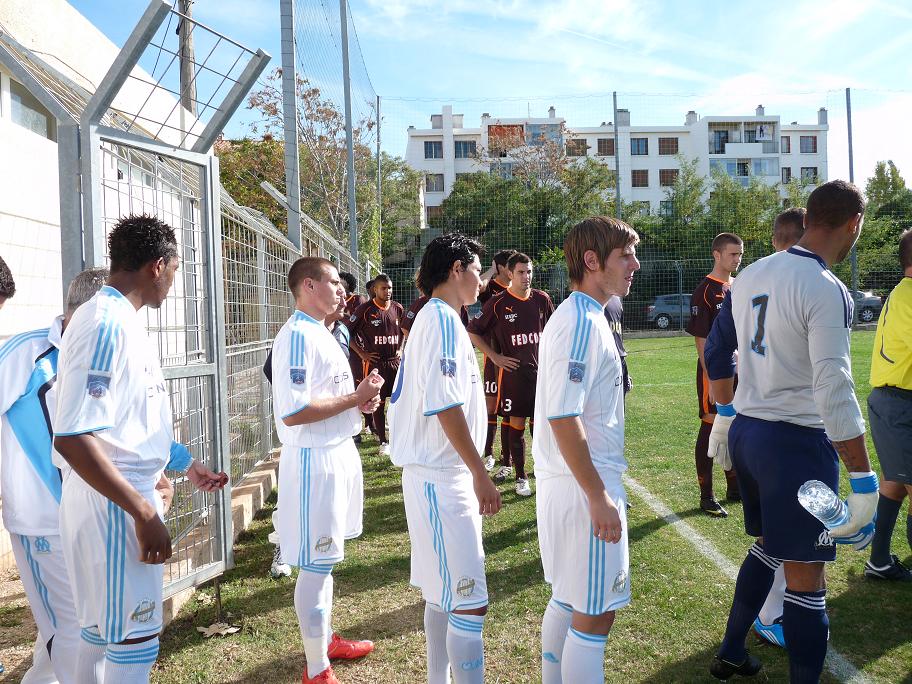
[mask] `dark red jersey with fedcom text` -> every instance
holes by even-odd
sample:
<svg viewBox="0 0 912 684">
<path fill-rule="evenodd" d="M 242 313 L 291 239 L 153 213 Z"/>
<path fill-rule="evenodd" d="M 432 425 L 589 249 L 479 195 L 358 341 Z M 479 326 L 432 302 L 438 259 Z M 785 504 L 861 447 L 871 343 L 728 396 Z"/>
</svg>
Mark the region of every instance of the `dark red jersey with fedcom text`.
<svg viewBox="0 0 912 684">
<path fill-rule="evenodd" d="M 486 288 L 479 293 L 478 300 L 481 304 L 484 304 L 502 292 L 506 291 L 507 287 L 501 284 L 495 277 L 490 279 Z"/>
<path fill-rule="evenodd" d="M 538 352 L 541 333 L 554 310 L 554 306 L 550 298 L 545 292 L 533 289 L 526 299 L 520 299 L 507 290 L 494 296 L 485 303 L 479 316 L 469 322 L 468 331 L 494 341 L 501 354 L 519 360 L 521 368 L 538 369 Z"/>
<path fill-rule="evenodd" d="M 379 354 L 381 363 L 395 358 L 401 343 L 402 334 L 400 326 L 403 319 L 403 307 L 397 302 L 391 301 L 386 309 L 378 306 L 375 300 L 370 300 L 361 305 L 345 320 L 353 338 L 358 335 L 363 343 L 363 348 L 366 352 Z"/>
</svg>

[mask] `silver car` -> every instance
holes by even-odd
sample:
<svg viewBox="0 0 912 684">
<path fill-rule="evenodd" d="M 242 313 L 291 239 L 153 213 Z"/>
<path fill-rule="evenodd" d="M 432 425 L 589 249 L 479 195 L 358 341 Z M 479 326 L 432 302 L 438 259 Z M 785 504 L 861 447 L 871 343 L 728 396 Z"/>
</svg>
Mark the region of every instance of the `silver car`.
<svg viewBox="0 0 912 684">
<path fill-rule="evenodd" d="M 880 297 L 871 292 L 848 290 L 853 298 L 857 321 L 861 323 L 869 323 L 876 322 L 883 306 L 883 301 Z"/>
</svg>

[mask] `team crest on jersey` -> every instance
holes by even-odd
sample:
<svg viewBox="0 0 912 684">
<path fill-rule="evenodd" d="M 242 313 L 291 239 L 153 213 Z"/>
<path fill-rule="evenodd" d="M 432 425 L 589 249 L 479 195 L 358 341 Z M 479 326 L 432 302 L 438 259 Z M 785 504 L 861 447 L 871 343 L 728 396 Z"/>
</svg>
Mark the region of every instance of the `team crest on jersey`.
<svg viewBox="0 0 912 684">
<path fill-rule="evenodd" d="M 455 377 L 457 368 L 456 359 L 451 359 L 444 358 L 440 360 L 440 366 L 442 374 L 447 377 Z"/>
<path fill-rule="evenodd" d="M 104 375 L 96 373 L 89 373 L 87 380 L 87 393 L 92 397 L 97 399 L 103 397 L 107 394 L 110 384 L 111 379 L 109 375 Z"/>
<path fill-rule="evenodd" d="M 415 313 L 412 311 L 410 311 L 406 313 L 407 318 L 412 319 L 415 317 Z"/>
<path fill-rule="evenodd" d="M 314 548 L 319 553 L 328 553 L 334 549 L 334 544 L 333 539 L 329 536 L 321 536 L 317 541 Z"/>
<path fill-rule="evenodd" d="M 290 378 L 292 383 L 296 385 L 300 385 L 306 383 L 306 369 L 302 368 L 290 368 Z"/>
<path fill-rule="evenodd" d="M 819 549 L 826 548 L 830 548 L 836 546 L 834 541 L 827 530 L 824 530 L 819 536 L 815 545 L 815 548 Z"/>
<path fill-rule="evenodd" d="M 357 316 L 353 314 L 349 317 L 349 321 L 353 323 L 357 320 Z"/>
<path fill-rule="evenodd" d="M 470 597 L 474 592 L 476 584 L 474 579 L 467 577 L 463 577 L 458 580 L 456 590 L 458 595 L 462 597 Z"/>
<path fill-rule="evenodd" d="M 374 327 L 379 327 L 382 321 L 378 318 L 374 318 L 376 319 L 371 320 L 371 325 L 376 326 Z"/>
<path fill-rule="evenodd" d="M 156 605 L 154 601 L 147 599 L 143 599 L 136 607 L 131 615 L 131 620 L 141 623 L 149 622 L 153 617 Z"/>
<path fill-rule="evenodd" d="M 628 583 L 628 575 L 626 571 L 622 570 L 617 573 L 612 586 L 612 593 L 622 594 L 626 591 Z"/>
<path fill-rule="evenodd" d="M 511 323 L 514 323 L 518 316 L 518 314 L 516 313 L 509 313 L 504 316 L 505 320 L 506 320 Z"/>
<path fill-rule="evenodd" d="M 51 547 L 49 541 L 44 537 L 38 537 L 35 541 L 35 549 L 36 553 L 43 554 L 49 554 L 51 551 Z"/>
<path fill-rule="evenodd" d="M 571 382 L 578 383 L 582 382 L 585 372 L 585 364 L 577 361 L 569 361 L 569 379 Z"/>
<path fill-rule="evenodd" d="M 697 306 L 692 306 L 691 308 L 691 312 L 693 316 L 694 316 L 698 315 L 699 311 L 699 307 Z"/>
</svg>

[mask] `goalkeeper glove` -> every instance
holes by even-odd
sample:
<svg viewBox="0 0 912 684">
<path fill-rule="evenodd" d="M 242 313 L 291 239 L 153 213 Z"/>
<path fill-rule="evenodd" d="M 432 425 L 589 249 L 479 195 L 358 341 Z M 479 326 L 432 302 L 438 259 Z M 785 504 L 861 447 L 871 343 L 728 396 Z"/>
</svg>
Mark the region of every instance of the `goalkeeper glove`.
<svg viewBox="0 0 912 684">
<path fill-rule="evenodd" d="M 877 506 L 879 497 L 878 477 L 873 471 L 865 473 L 850 473 L 850 483 L 852 492 L 845 501 L 849 514 L 848 520 L 844 524 L 832 529 L 829 533 L 834 542 L 840 544 L 852 544 L 854 549 L 860 551 L 866 548 L 873 540 Z"/>
<path fill-rule="evenodd" d="M 717 414 L 714 420 L 709 438 L 709 443 L 707 455 L 724 470 L 732 470 L 732 465 L 728 444 L 728 434 L 730 426 L 736 415 L 733 404 L 716 404 Z"/>
</svg>

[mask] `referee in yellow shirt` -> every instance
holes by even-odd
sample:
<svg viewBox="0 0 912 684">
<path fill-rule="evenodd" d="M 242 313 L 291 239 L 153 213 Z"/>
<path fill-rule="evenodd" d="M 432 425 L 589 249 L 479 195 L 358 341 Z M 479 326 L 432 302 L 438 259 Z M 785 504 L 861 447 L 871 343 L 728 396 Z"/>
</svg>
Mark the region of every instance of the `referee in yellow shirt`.
<svg viewBox="0 0 912 684">
<path fill-rule="evenodd" d="M 890 542 L 902 503 L 907 494 L 912 495 L 912 230 L 906 230 L 900 238 L 899 255 L 904 276 L 888 297 L 879 317 L 872 357 L 870 380 L 872 390 L 868 399 L 870 429 L 882 469 L 882 478 L 871 556 L 865 565 L 864 573 L 867 578 L 911 582 L 912 574 L 890 550 Z M 907 538 L 912 548 L 912 508 L 906 521 Z"/>
</svg>

